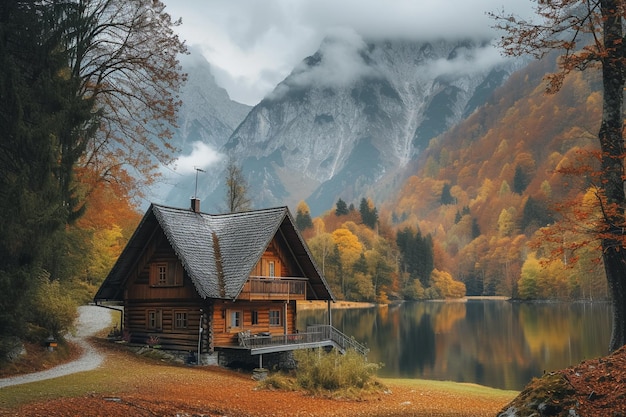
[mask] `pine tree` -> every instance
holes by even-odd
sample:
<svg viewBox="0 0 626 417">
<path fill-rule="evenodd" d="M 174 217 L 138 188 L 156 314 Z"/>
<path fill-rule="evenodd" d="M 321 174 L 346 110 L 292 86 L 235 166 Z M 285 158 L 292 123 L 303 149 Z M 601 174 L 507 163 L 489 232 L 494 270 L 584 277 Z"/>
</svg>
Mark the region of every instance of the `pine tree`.
<svg viewBox="0 0 626 417">
<path fill-rule="evenodd" d="M 336 204 L 336 208 L 335 212 L 336 216 L 340 216 L 349 214 L 348 208 L 345 202 L 340 198 L 339 198 Z"/>
<path fill-rule="evenodd" d="M 521 195 L 526 189 L 530 181 L 530 180 L 527 174 L 521 166 L 517 165 L 515 171 L 513 179 L 513 192 Z"/>
<path fill-rule="evenodd" d="M 312 220 L 310 214 L 310 210 L 307 204 L 303 200 L 298 204 L 295 222 L 298 230 L 303 231 L 309 228 L 312 228 L 313 226 Z"/>
<path fill-rule="evenodd" d="M 451 194 L 451 185 L 448 183 L 444 183 L 441 194 L 440 201 L 442 205 L 446 205 L 453 204 L 455 200 Z"/>
<path fill-rule="evenodd" d="M 378 222 L 378 215 L 377 210 L 369 200 L 363 197 L 360 204 L 359 210 L 363 224 L 364 224 L 373 229 L 375 228 Z"/>
</svg>

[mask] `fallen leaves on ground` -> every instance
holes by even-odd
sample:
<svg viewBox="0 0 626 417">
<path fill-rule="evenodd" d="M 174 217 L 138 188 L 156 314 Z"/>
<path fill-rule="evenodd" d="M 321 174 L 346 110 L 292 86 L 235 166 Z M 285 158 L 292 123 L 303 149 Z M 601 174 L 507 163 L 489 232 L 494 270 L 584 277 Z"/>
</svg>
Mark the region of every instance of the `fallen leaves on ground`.
<svg viewBox="0 0 626 417">
<path fill-rule="evenodd" d="M 535 415 L 566 416 L 572 415 L 589 417 L 620 416 L 626 416 L 626 347 L 622 347 L 611 355 L 597 359 L 584 361 L 579 364 L 560 371 L 552 372 L 530 382 L 520 394 L 509 404 L 502 409 L 502 415 L 530 415 L 537 412 L 541 409 L 543 412 Z"/>
<path fill-rule="evenodd" d="M 465 394 L 465 390 L 446 390 L 436 384 L 425 381 L 413 383 L 384 380 L 387 390 L 372 394 L 359 400 L 347 400 L 312 397 L 303 392 L 272 391 L 259 388 L 259 384 L 251 379 L 251 375 L 216 367 L 192 367 L 176 366 L 143 359 L 123 350 L 107 348 L 107 361 L 103 368 L 92 372 L 111 373 L 111 388 L 103 387 L 81 396 L 66 398 L 59 395 L 55 398 L 39 398 L 13 409 L 0 409 L 0 416 L 112 416 L 177 416 L 181 417 L 202 416 L 314 416 L 492 416 L 516 394 L 502 391 L 498 395 Z M 59 378 L 59 384 L 70 383 L 69 377 Z"/>
</svg>

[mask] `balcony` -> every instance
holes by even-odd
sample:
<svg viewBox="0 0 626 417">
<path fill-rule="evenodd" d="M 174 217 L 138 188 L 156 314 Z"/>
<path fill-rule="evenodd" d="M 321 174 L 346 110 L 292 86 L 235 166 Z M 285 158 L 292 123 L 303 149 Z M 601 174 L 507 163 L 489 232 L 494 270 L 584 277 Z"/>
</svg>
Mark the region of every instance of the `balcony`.
<svg viewBox="0 0 626 417">
<path fill-rule="evenodd" d="M 243 288 L 238 299 L 245 300 L 284 300 L 288 301 L 295 300 L 306 300 L 306 288 L 308 279 L 299 277 L 263 277 L 253 276 L 248 279 Z"/>
</svg>

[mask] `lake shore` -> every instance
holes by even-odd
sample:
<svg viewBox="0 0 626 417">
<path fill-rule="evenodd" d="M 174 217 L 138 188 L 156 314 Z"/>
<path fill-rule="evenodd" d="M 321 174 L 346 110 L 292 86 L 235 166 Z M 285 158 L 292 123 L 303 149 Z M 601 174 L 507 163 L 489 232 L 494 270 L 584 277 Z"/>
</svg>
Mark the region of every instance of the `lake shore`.
<svg viewBox="0 0 626 417">
<path fill-rule="evenodd" d="M 343 301 L 331 302 L 331 309 L 351 309 L 362 308 L 385 307 L 392 306 L 406 302 L 403 299 L 398 301 L 395 301 L 389 304 L 381 304 L 370 302 Z M 510 299 L 510 297 L 504 296 L 469 296 L 464 298 L 454 299 L 430 300 L 425 300 L 423 301 L 436 302 L 465 302 L 469 300 L 496 300 L 505 301 Z M 311 301 L 306 301 L 298 302 L 297 305 L 298 310 L 327 309 L 327 301 L 317 301 L 313 300 Z"/>
</svg>

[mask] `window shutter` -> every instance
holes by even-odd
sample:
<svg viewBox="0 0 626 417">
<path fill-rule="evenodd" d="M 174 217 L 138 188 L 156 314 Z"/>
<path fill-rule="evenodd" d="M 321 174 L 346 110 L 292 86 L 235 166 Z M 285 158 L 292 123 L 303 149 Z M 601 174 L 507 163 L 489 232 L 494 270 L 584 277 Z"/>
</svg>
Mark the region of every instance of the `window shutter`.
<svg viewBox="0 0 626 417">
<path fill-rule="evenodd" d="M 184 270 L 182 266 L 183 265 L 178 262 L 176 262 L 175 271 L 175 279 L 174 284 L 180 286 L 184 285 L 183 284 L 183 276 Z"/>
<path fill-rule="evenodd" d="M 157 274 L 158 276 L 157 264 L 155 263 L 151 263 L 150 266 L 149 277 L 150 285 L 156 285 L 157 283 Z"/>
<path fill-rule="evenodd" d="M 170 262 L 168 265 L 168 285 L 175 285 L 179 286 L 183 284 L 183 270 L 182 265 L 178 262 Z"/>
</svg>

